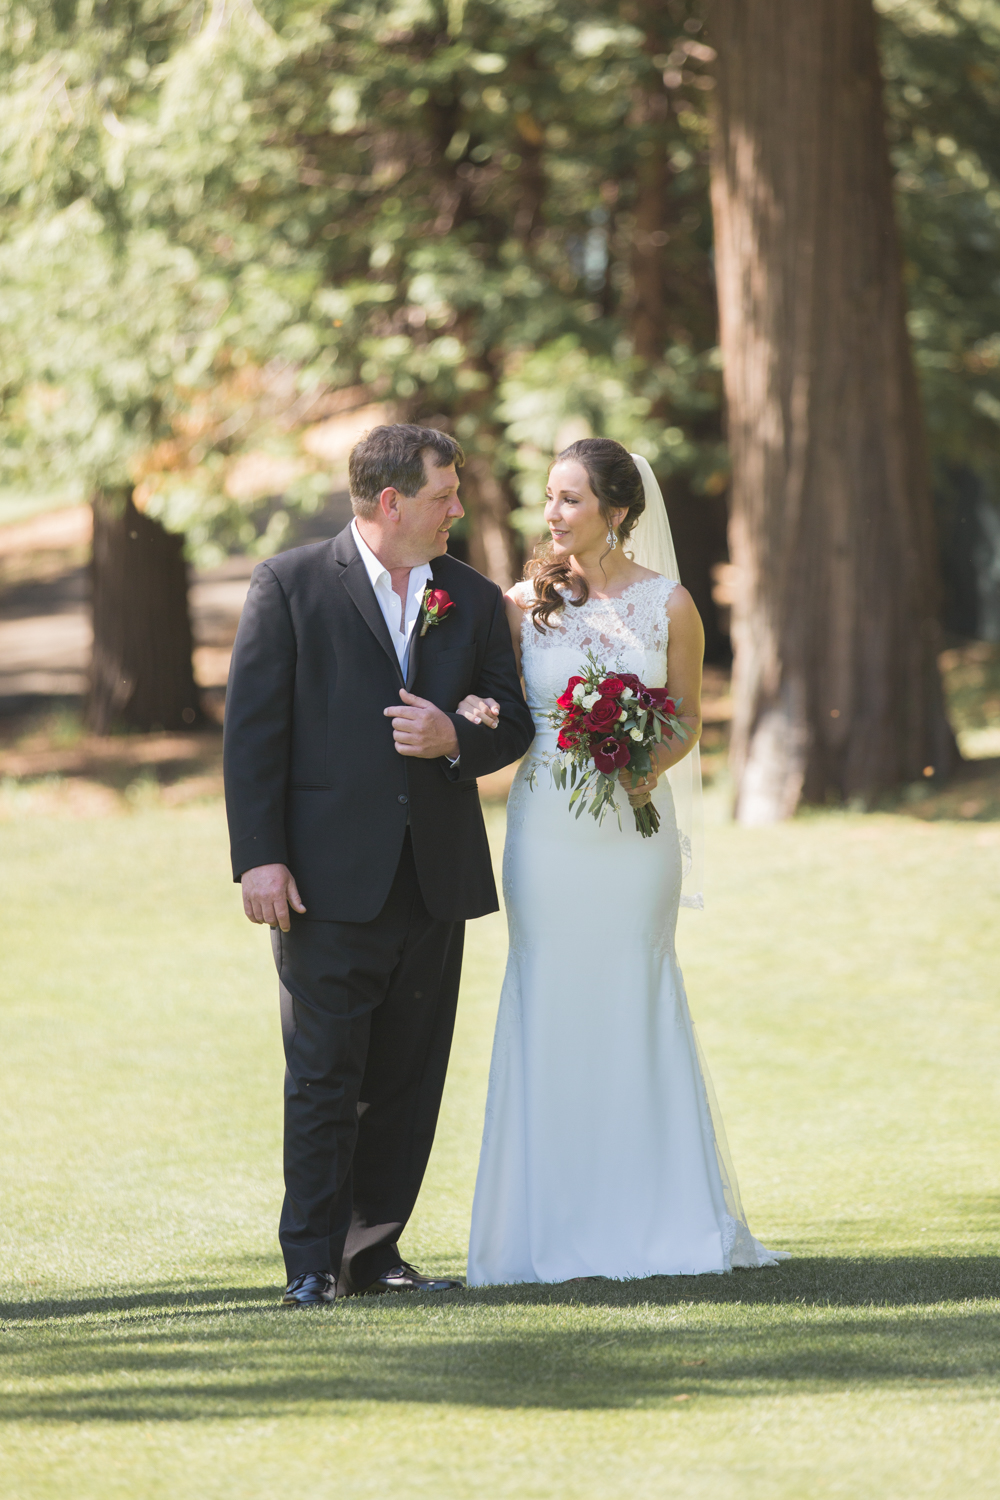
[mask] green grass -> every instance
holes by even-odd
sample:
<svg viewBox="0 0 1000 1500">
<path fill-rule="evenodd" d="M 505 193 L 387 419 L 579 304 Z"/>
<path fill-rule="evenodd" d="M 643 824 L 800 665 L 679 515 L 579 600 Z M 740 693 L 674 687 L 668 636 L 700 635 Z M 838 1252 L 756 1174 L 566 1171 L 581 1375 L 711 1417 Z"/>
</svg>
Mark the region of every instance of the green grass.
<svg viewBox="0 0 1000 1500">
<path fill-rule="evenodd" d="M 777 1270 L 714 1277 L 467 1291 L 442 1299 L 362 1300 L 310 1315 L 281 1312 L 275 1223 L 280 1195 L 280 1047 L 268 941 L 245 924 L 226 872 L 222 815 L 214 803 L 167 811 L 152 796 L 121 816 L 87 819 L 18 815 L 0 825 L 0 887 L 4 892 L 2 1139 L 0 1490 L 12 1500 L 98 1497 L 353 1500 L 412 1496 L 595 1500 L 782 1500 L 786 1497 L 994 1497 L 1000 1489 L 1000 1009 L 997 1004 L 1000 827 L 876 816 L 810 815 L 773 830 L 710 827 L 708 912 L 681 915 L 680 955 L 727 1124 L 752 1229 L 795 1257 Z M 438 1142 L 405 1251 L 427 1269 L 462 1270 L 494 1012 L 504 957 L 504 922 L 495 916 L 471 927 L 459 1029 Z"/>
</svg>

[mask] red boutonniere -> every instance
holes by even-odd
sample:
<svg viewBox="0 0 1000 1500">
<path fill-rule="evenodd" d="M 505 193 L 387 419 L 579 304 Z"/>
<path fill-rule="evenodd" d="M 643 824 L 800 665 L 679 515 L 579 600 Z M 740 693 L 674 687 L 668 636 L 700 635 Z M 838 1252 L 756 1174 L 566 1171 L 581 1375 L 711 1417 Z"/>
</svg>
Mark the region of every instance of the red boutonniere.
<svg viewBox="0 0 1000 1500">
<path fill-rule="evenodd" d="M 421 604 L 422 625 L 420 632 L 421 637 L 426 634 L 429 627 L 438 624 L 455 609 L 455 605 L 446 590 L 428 587 L 425 591 Z"/>
</svg>

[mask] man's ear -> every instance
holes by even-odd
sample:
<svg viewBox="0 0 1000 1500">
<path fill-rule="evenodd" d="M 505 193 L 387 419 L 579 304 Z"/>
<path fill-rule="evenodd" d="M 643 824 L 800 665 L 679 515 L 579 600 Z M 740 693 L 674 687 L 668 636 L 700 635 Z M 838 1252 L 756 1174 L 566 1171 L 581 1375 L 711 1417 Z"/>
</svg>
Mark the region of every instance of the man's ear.
<svg viewBox="0 0 1000 1500">
<path fill-rule="evenodd" d="M 393 487 L 386 487 L 379 496 L 379 507 L 386 519 L 397 523 L 401 519 L 399 507 L 400 493 Z"/>
</svg>

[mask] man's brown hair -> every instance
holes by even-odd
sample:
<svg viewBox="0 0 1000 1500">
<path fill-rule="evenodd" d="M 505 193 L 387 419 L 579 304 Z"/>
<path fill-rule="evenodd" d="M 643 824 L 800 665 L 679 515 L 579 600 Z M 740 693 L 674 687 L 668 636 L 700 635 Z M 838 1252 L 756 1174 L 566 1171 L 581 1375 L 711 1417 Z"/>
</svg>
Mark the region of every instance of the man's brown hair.
<svg viewBox="0 0 1000 1500">
<path fill-rule="evenodd" d="M 356 516 L 369 518 L 376 514 L 379 496 L 385 488 L 393 487 L 404 496 L 414 496 L 426 482 L 423 453 L 430 450 L 439 468 L 464 464 L 464 453 L 458 441 L 441 431 L 412 424 L 394 424 L 374 427 L 356 444 L 349 457 L 349 478 L 352 507 Z"/>
</svg>

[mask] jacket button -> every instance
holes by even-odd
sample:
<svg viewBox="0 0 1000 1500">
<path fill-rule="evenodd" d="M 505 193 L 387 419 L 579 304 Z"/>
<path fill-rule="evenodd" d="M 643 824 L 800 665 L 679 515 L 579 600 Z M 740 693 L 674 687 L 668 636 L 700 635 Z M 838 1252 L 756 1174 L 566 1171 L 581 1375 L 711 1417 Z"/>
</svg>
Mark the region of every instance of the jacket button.
<svg viewBox="0 0 1000 1500">
<path fill-rule="evenodd" d="M 400 804 L 407 804 L 409 798 L 404 794 L 399 794 L 397 799 Z"/>
</svg>

